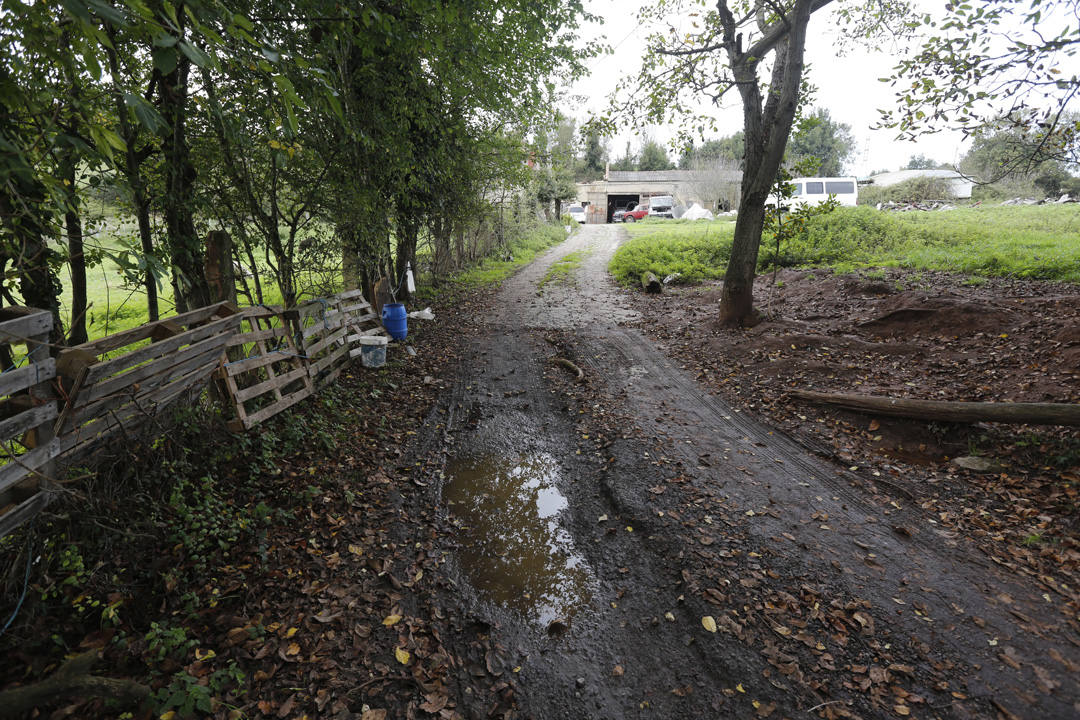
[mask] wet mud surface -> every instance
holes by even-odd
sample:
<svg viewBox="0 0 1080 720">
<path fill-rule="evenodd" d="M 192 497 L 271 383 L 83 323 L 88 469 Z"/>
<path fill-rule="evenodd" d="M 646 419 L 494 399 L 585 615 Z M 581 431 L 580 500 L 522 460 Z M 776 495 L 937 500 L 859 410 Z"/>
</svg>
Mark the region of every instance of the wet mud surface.
<svg viewBox="0 0 1080 720">
<path fill-rule="evenodd" d="M 586 226 L 506 283 L 493 303 L 482 338 L 469 346 L 460 374 L 420 432 L 417 480 L 426 489 L 411 499 L 435 510 L 444 524 L 445 605 L 452 610 L 452 636 L 442 639 L 475 663 L 463 671 L 500 677 L 501 702 L 461 697 L 459 707 L 467 716 L 558 718 L 715 717 L 1075 717 L 1080 710 L 1080 646 L 1070 588 L 1047 587 L 995 563 L 960 533 L 941 527 L 924 509 L 889 490 L 880 471 L 832 463 L 715 394 L 635 327 L 642 320 L 625 293 L 612 286 L 604 268 L 623 235 L 616 226 Z M 562 257 L 579 250 L 585 259 L 565 280 L 549 280 L 548 269 Z"/>
</svg>

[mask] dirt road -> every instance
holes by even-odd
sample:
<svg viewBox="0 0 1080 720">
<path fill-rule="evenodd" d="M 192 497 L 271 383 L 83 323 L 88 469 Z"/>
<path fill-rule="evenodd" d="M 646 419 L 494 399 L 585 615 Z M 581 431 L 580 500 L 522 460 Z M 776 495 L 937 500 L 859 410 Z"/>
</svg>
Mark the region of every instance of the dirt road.
<svg viewBox="0 0 1080 720">
<path fill-rule="evenodd" d="M 438 504 L 450 529 L 444 548 L 454 586 L 446 590 L 446 604 L 460 614 L 451 643 L 479 664 L 467 671 L 499 678 L 507 702 L 498 708 L 474 706 L 471 714 L 545 718 L 722 717 L 1076 717 L 1080 710 L 1080 637 L 1068 589 L 1014 574 L 936 523 L 928 513 L 889 494 L 886 481 L 871 467 L 836 467 L 706 392 L 632 327 L 637 315 L 607 277 L 605 266 L 625 233 L 617 226 L 586 226 L 506 283 L 488 317 L 488 333 L 469 352 L 471 359 L 424 429 L 425 467 L 443 468 L 417 501 Z M 548 274 L 553 264 L 572 253 L 582 261 L 567 274 Z"/>
</svg>

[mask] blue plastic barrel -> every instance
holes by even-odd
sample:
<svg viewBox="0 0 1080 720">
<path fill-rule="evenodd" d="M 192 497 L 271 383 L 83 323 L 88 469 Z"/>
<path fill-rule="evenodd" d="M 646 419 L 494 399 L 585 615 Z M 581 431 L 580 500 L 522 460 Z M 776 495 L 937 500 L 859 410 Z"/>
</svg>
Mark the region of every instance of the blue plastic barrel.
<svg viewBox="0 0 1080 720">
<path fill-rule="evenodd" d="M 407 335 L 407 317 L 404 305 L 401 303 L 388 303 L 382 307 L 382 311 L 381 315 L 384 328 L 388 331 L 391 337 L 396 340 L 404 340 Z"/>
</svg>

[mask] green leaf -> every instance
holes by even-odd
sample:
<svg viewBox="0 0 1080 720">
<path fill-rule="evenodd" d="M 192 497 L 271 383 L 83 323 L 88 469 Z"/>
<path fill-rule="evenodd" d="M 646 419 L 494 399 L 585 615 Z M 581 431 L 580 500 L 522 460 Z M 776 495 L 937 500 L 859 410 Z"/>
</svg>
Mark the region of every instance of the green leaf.
<svg viewBox="0 0 1080 720">
<path fill-rule="evenodd" d="M 196 46 L 186 41 L 181 41 L 178 45 L 180 49 L 188 58 L 194 64 L 202 68 L 207 68 L 212 65 L 212 61 L 209 55 Z"/>
<path fill-rule="evenodd" d="M 168 48 L 176 46 L 178 39 L 173 35 L 166 33 L 160 33 L 154 37 L 153 42 L 154 47 L 163 48 Z"/>
<path fill-rule="evenodd" d="M 152 56 L 154 68 L 162 75 L 167 75 L 175 70 L 178 58 L 175 48 L 152 48 Z"/>
<path fill-rule="evenodd" d="M 280 53 L 277 52 L 270 48 L 264 46 L 260 49 L 262 54 L 269 62 L 277 64 L 280 60 Z"/>
<path fill-rule="evenodd" d="M 106 3 L 101 0 L 87 0 L 87 4 L 102 18 L 116 26 L 125 27 L 129 24 L 124 14 L 117 9 Z"/>
<path fill-rule="evenodd" d="M 249 32 L 254 32 L 254 25 L 246 16 L 240 13 L 235 13 L 233 16 L 233 22 L 240 27 Z"/>
<path fill-rule="evenodd" d="M 138 95 L 130 93 L 124 93 L 124 99 L 127 106 L 133 110 L 137 119 L 142 126 L 151 132 L 157 132 L 159 128 L 163 128 L 167 125 L 154 106 Z"/>
<path fill-rule="evenodd" d="M 85 4 L 77 0 L 61 0 L 61 3 L 65 10 L 73 17 L 84 22 L 89 23 L 93 22 L 93 18 Z"/>
</svg>

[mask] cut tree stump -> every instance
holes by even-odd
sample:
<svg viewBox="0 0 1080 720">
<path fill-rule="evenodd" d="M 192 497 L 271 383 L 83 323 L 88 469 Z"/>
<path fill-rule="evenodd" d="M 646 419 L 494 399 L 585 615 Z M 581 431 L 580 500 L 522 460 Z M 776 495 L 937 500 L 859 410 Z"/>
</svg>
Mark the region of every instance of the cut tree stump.
<svg viewBox="0 0 1080 720">
<path fill-rule="evenodd" d="M 149 687 L 130 680 L 91 675 L 90 671 L 97 658 L 97 651 L 88 651 L 67 661 L 52 675 L 36 683 L 0 691 L 0 719 L 21 717 L 38 707 L 52 704 L 71 697 L 101 697 L 110 699 L 123 708 L 130 708 L 140 705 L 149 698 L 151 691 Z"/>
<path fill-rule="evenodd" d="M 662 284 L 659 278 L 654 273 L 646 271 L 641 277 L 641 283 L 646 292 L 658 294 L 662 292 Z"/>
<path fill-rule="evenodd" d="M 986 422 L 1080 426 L 1080 404 L 1057 403 L 968 402 L 923 400 L 891 397 L 792 390 L 787 395 L 792 398 L 818 404 L 825 404 L 865 413 L 933 421 L 973 423 Z"/>
</svg>

